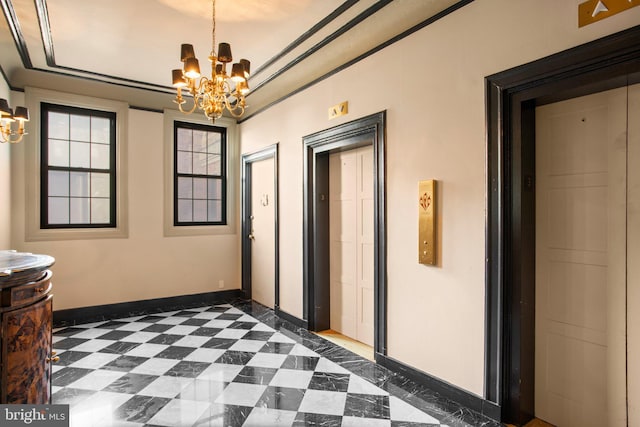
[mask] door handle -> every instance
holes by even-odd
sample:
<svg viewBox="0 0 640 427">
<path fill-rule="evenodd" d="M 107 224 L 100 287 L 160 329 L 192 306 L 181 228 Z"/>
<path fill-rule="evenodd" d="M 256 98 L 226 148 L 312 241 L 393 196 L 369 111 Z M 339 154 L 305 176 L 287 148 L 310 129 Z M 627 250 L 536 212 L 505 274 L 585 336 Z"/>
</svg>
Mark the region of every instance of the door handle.
<svg viewBox="0 0 640 427">
<path fill-rule="evenodd" d="M 255 237 L 253 233 L 250 233 L 247 237 L 251 240 L 255 240 Z"/>
</svg>

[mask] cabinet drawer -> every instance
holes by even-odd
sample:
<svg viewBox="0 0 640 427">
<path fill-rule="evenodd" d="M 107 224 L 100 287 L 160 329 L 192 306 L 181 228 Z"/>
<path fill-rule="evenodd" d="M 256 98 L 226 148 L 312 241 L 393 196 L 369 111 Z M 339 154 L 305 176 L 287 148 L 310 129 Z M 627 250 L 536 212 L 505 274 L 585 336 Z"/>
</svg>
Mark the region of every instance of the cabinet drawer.
<svg viewBox="0 0 640 427">
<path fill-rule="evenodd" d="M 43 278 L 35 282 L 4 289 L 2 292 L 2 306 L 7 307 L 16 306 L 20 306 L 32 303 L 41 299 L 47 295 L 51 290 L 52 285 L 51 280 L 52 272 L 48 269 Z"/>
</svg>

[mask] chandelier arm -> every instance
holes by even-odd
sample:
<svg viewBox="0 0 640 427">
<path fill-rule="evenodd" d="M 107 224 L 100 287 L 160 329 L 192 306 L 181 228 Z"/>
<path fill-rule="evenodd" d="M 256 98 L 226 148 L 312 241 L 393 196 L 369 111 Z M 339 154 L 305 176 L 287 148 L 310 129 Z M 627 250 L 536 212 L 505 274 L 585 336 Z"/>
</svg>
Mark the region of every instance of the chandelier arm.
<svg viewBox="0 0 640 427">
<path fill-rule="evenodd" d="M 195 96 L 193 99 L 193 105 L 191 109 L 183 109 L 182 105 L 187 102 L 178 103 L 178 107 L 180 111 L 181 112 L 185 114 L 190 114 L 194 112 L 197 107 L 197 102 Z"/>
</svg>

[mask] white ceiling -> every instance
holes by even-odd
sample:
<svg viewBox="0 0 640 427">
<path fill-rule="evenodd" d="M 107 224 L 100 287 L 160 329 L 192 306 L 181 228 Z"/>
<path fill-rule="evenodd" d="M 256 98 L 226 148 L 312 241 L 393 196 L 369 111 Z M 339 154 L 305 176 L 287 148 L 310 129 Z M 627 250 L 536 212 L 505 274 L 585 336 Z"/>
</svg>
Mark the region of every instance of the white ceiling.
<svg viewBox="0 0 640 427">
<path fill-rule="evenodd" d="M 171 108 L 170 70 L 182 66 L 179 57 L 181 43 L 192 43 L 204 74 L 208 67 L 207 57 L 211 48 L 211 0 L 0 0 L 5 19 L 0 19 L 0 65 L 11 87 L 17 89 L 33 86 L 125 100 L 134 106 L 153 109 Z M 244 117 L 256 113 L 301 88 L 336 71 L 411 29 L 424 24 L 471 1 L 441 0 L 216 0 L 216 43 L 223 41 L 231 43 L 235 62 L 243 57 L 251 61 L 251 93 L 247 100 L 250 107 Z"/>
</svg>

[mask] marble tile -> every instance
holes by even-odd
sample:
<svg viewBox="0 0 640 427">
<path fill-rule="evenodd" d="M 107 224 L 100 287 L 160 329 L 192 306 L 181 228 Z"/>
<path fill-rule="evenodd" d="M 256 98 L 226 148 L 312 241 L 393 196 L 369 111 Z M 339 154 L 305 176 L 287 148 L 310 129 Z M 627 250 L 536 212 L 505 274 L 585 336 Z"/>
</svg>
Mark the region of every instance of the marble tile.
<svg viewBox="0 0 640 427">
<path fill-rule="evenodd" d="M 230 320 L 220 320 L 216 318 L 216 319 L 211 320 L 203 325 L 204 327 L 217 328 L 222 329 L 226 328 L 231 324 L 234 322 Z"/>
<path fill-rule="evenodd" d="M 136 395 L 118 407 L 114 413 L 114 418 L 120 421 L 121 420 L 140 423 L 145 423 L 169 402 L 171 401 L 171 399 L 159 397 Z"/>
<path fill-rule="evenodd" d="M 97 391 L 91 390 L 77 389 L 69 387 L 64 387 L 57 391 L 52 394 L 52 404 L 66 404 L 73 405 L 77 404 L 83 400 L 87 398 Z"/>
<path fill-rule="evenodd" d="M 313 376 L 313 371 L 306 371 L 282 369 L 279 369 L 272 379 L 269 384 L 274 386 L 303 389 L 307 388 Z"/>
<path fill-rule="evenodd" d="M 307 390 L 300 405 L 299 410 L 301 412 L 319 413 L 333 415 L 341 415 L 344 413 L 347 394 L 343 393 L 319 390 Z"/>
<path fill-rule="evenodd" d="M 196 348 L 193 352 L 187 355 L 183 360 L 205 362 L 212 363 L 220 357 L 225 351 L 224 349 L 198 348 Z"/>
<path fill-rule="evenodd" d="M 200 312 L 194 315 L 193 317 L 197 319 L 199 319 L 212 320 L 216 318 L 220 315 L 219 313 L 211 312 L 203 311 L 205 312 Z"/>
<path fill-rule="evenodd" d="M 175 346 L 189 347 L 198 348 L 200 347 L 210 339 L 209 337 L 187 335 L 182 338 L 174 343 Z"/>
<path fill-rule="evenodd" d="M 60 350 L 65 349 L 69 349 L 77 347 L 80 345 L 89 341 L 89 339 L 69 337 L 68 337 L 61 340 L 56 343 L 56 348 Z"/>
<path fill-rule="evenodd" d="M 221 364 L 213 363 L 206 369 L 197 377 L 198 379 L 215 381 L 220 382 L 231 382 L 245 366 L 241 365 Z"/>
<path fill-rule="evenodd" d="M 52 380 L 52 385 L 56 386 L 65 387 L 87 375 L 95 371 L 92 370 L 80 368 L 66 367 L 56 371 L 55 375 Z"/>
<path fill-rule="evenodd" d="M 71 426 L 76 427 L 89 427 L 93 426 L 100 427 L 112 426 L 125 427 L 125 425 L 115 421 L 114 414 L 118 407 L 119 407 L 133 396 L 128 394 L 98 391 L 78 404 L 70 407 Z"/>
<path fill-rule="evenodd" d="M 168 359 L 158 359 L 154 358 L 146 361 L 131 370 L 130 372 L 135 373 L 145 374 L 152 375 L 162 375 L 169 370 L 179 362 L 178 360 Z"/>
<path fill-rule="evenodd" d="M 389 405 L 389 396 L 357 394 L 348 393 L 345 406 L 344 415 L 347 416 L 388 419 L 390 418 Z"/>
<path fill-rule="evenodd" d="M 213 403 L 236 405 L 241 406 L 255 406 L 258 401 L 262 396 L 267 386 L 265 385 L 234 383 L 230 383 L 223 392 Z"/>
<path fill-rule="evenodd" d="M 253 353 L 257 352 L 265 345 L 264 341 L 249 340 L 243 339 L 239 339 L 228 349 L 238 351 L 253 352 Z"/>
<path fill-rule="evenodd" d="M 207 319 L 189 318 L 182 323 L 182 325 L 199 327 L 210 321 Z"/>
<path fill-rule="evenodd" d="M 103 389 L 103 391 L 115 392 L 120 393 L 135 394 L 150 384 L 158 378 L 159 376 L 132 373 L 127 373 L 116 380 Z"/>
<path fill-rule="evenodd" d="M 259 351 L 262 353 L 270 353 L 285 354 L 289 354 L 293 349 L 295 345 L 290 343 L 267 342 L 262 344 L 264 344 Z"/>
<path fill-rule="evenodd" d="M 221 427 L 242 426 L 253 409 L 252 407 L 241 406 L 225 404 L 216 404 L 214 403 L 209 406 L 200 417 L 198 421 L 194 425 L 194 427 Z"/>
<path fill-rule="evenodd" d="M 234 343 L 235 345 L 235 340 L 231 339 L 227 339 L 214 337 L 214 338 L 209 339 L 207 342 L 202 345 L 202 347 L 207 348 L 222 349 L 226 349 L 230 348 Z"/>
<path fill-rule="evenodd" d="M 245 339 L 252 340 L 267 341 L 272 337 L 275 332 L 271 331 L 261 331 L 253 329 L 252 330 L 246 333 L 243 337 Z"/>
<path fill-rule="evenodd" d="M 259 400 L 256 405 L 259 408 L 263 407 L 291 411 L 297 411 L 305 394 L 305 389 L 272 386 L 268 386 Z"/>
<path fill-rule="evenodd" d="M 273 368 L 280 368 L 284 362 L 287 356 L 283 354 L 261 353 L 256 353 L 253 357 L 247 364 L 249 366 L 253 366 Z"/>
<path fill-rule="evenodd" d="M 389 395 L 389 393 L 376 386 L 356 375 L 351 375 L 350 378 L 347 390 L 350 393 L 360 394 L 379 395 Z"/>
<path fill-rule="evenodd" d="M 217 334 L 216 333 L 216 338 L 223 338 L 237 340 L 243 338 L 248 332 L 248 330 L 244 329 L 225 329 Z"/>
<path fill-rule="evenodd" d="M 129 331 L 117 330 L 112 330 L 98 337 L 99 339 L 116 340 L 121 340 L 128 336 L 132 334 L 134 332 Z"/>
<path fill-rule="evenodd" d="M 132 333 L 123 340 L 129 342 L 142 343 L 146 343 L 159 336 L 161 334 L 154 332 L 144 331 L 136 331 Z"/>
<path fill-rule="evenodd" d="M 157 321 L 156 323 L 160 324 L 177 325 L 184 321 L 184 319 L 183 318 L 167 316 Z"/>
<path fill-rule="evenodd" d="M 93 339 L 105 334 L 109 332 L 111 330 L 109 329 L 93 328 L 89 329 L 85 328 L 82 328 L 82 332 L 75 334 L 74 338 L 80 338 Z"/>
<path fill-rule="evenodd" d="M 346 392 L 348 388 L 350 375 L 348 374 L 343 374 L 320 372 L 314 372 L 314 373 L 308 386 L 309 389 L 342 392 Z"/>
<path fill-rule="evenodd" d="M 214 336 L 221 331 L 223 330 L 219 328 L 204 327 L 200 327 L 193 332 L 189 335 L 196 336 L 212 337 Z"/>
<path fill-rule="evenodd" d="M 135 368 L 141 364 L 148 360 L 149 358 L 132 356 L 122 355 L 111 361 L 103 365 L 102 369 L 118 371 L 127 372 Z"/>
<path fill-rule="evenodd" d="M 168 345 L 158 344 L 142 343 L 140 345 L 125 353 L 125 355 L 132 356 L 147 357 L 147 358 L 156 356 L 156 355 L 165 350 L 170 346 Z"/>
<path fill-rule="evenodd" d="M 166 331 L 166 335 L 167 334 L 188 335 L 198 329 L 198 326 L 188 326 L 181 324 L 180 325 L 176 325 Z"/>
<path fill-rule="evenodd" d="M 188 361 L 182 360 L 165 373 L 164 375 L 169 376 L 174 376 L 191 378 L 195 378 L 199 376 L 204 370 L 210 366 L 210 363 L 201 362 L 193 361 Z"/>
<path fill-rule="evenodd" d="M 61 366 L 68 366 L 73 364 L 94 353 L 86 352 L 82 352 L 71 350 L 68 351 L 62 352 L 58 354 L 59 360 L 55 363 Z"/>
<path fill-rule="evenodd" d="M 390 414 L 394 420 L 400 421 L 438 425 L 439 421 L 435 418 L 428 415 L 409 404 L 401 400 L 394 396 L 390 396 L 389 400 Z"/>
<path fill-rule="evenodd" d="M 146 332 L 162 333 L 173 327 L 172 325 L 161 324 L 153 323 L 142 329 L 141 331 Z"/>
<path fill-rule="evenodd" d="M 215 401 L 225 389 L 228 383 L 210 380 L 196 379 L 191 382 L 183 389 L 178 397 L 179 399 L 196 400 L 211 402 Z"/>
<path fill-rule="evenodd" d="M 280 368 L 286 369 L 290 369 L 309 370 L 313 371 L 318 363 L 319 357 L 312 357 L 302 356 L 288 355 Z"/>
<path fill-rule="evenodd" d="M 117 330 L 136 332 L 141 330 L 150 326 L 148 323 L 144 322 L 132 322 L 122 326 Z"/>
<path fill-rule="evenodd" d="M 234 364 L 239 365 L 244 365 L 248 362 L 254 357 L 255 353 L 236 351 L 228 350 L 220 356 L 214 363 Z"/>
<path fill-rule="evenodd" d="M 133 343 L 121 341 L 118 341 L 107 346 L 99 350 L 100 352 L 109 353 L 125 354 L 141 344 L 137 343 Z"/>
<path fill-rule="evenodd" d="M 193 380 L 189 378 L 179 377 L 161 376 L 137 393 L 140 395 L 170 398 L 174 398 L 181 393 L 184 388 L 190 384 Z"/>
<path fill-rule="evenodd" d="M 296 412 L 276 409 L 264 408 L 255 408 L 250 414 L 243 425 L 243 427 L 280 427 L 293 425 L 296 416 Z"/>
<path fill-rule="evenodd" d="M 101 390 L 126 373 L 123 372 L 98 369 L 91 372 L 85 375 L 68 385 L 73 388 L 92 390 L 100 391 Z"/>
<path fill-rule="evenodd" d="M 156 358 L 161 358 L 181 360 L 191 353 L 196 349 L 192 347 L 183 347 L 172 345 L 167 348 L 161 352 L 155 355 Z"/>
<path fill-rule="evenodd" d="M 196 401 L 190 400 L 172 400 L 165 405 L 149 420 L 149 424 L 157 424 L 165 426 L 174 426 L 179 427 L 186 426 L 190 426 L 194 424 L 210 406 L 209 402 Z"/>
<path fill-rule="evenodd" d="M 318 427 L 342 427 L 342 416 L 331 415 L 327 414 L 323 414 L 309 413 L 299 412 L 296 416 L 294 421 L 293 426 L 298 427 L 305 427 L 309 426 Z"/>
<path fill-rule="evenodd" d="M 360 427 L 364 426 L 371 427 L 391 427 L 392 425 L 390 420 L 386 419 L 377 419 L 365 418 L 349 416 L 345 416 L 342 420 L 342 427 Z"/>
<path fill-rule="evenodd" d="M 273 368 L 257 367 L 249 366 L 245 366 L 238 374 L 234 380 L 234 382 L 267 385 L 271 380 L 278 370 Z"/>
<path fill-rule="evenodd" d="M 161 334 L 157 336 L 148 341 L 147 342 L 147 343 L 152 344 L 161 344 L 170 345 L 181 339 L 184 336 L 180 335 L 165 334 Z"/>
</svg>

